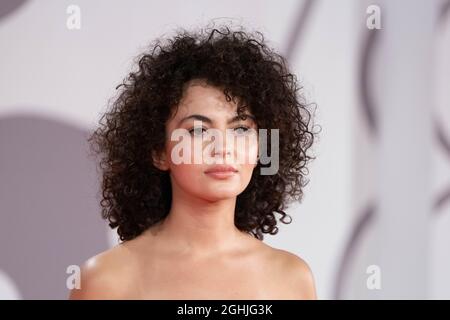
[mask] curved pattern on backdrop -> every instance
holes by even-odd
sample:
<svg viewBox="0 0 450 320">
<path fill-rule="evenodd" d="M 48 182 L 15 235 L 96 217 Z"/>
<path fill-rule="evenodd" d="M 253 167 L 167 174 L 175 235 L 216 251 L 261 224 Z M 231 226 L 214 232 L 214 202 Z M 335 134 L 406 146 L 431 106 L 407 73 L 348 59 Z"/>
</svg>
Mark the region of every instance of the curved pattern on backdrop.
<svg viewBox="0 0 450 320">
<path fill-rule="evenodd" d="M 376 108 L 374 98 L 371 89 L 374 85 L 370 82 L 371 66 L 374 56 L 375 48 L 380 38 L 380 30 L 367 30 L 364 36 L 364 42 L 360 54 L 360 58 L 358 78 L 360 99 L 359 109 L 365 120 L 364 125 L 374 141 L 378 132 L 377 127 Z M 357 246 L 368 230 L 376 215 L 376 202 L 373 198 L 365 206 L 357 216 L 357 220 L 353 227 L 341 257 L 335 280 L 334 289 L 334 299 L 342 299 L 343 287 L 350 271 L 350 267 L 356 254 Z"/>
<path fill-rule="evenodd" d="M 92 195 L 97 193 L 97 175 L 94 162 L 87 155 L 86 132 L 76 127 L 53 120 L 25 115 L 0 118 L 0 167 L 2 179 L 0 186 L 0 201 L 2 209 L 2 222 L 0 226 L 0 251 L 2 255 L 0 262 L 0 268 L 14 283 L 23 299 L 66 299 L 68 292 L 66 284 L 68 266 L 81 263 L 91 256 L 108 248 L 107 233 L 107 226 L 102 220 L 97 202 Z"/>
<path fill-rule="evenodd" d="M 299 46 L 303 39 L 304 30 L 308 20 L 310 18 L 313 7 L 313 3 L 317 5 L 318 0 L 314 1 L 310 0 L 305 0 L 303 4 L 298 12 L 298 16 L 295 20 L 295 24 L 291 30 L 288 39 L 286 48 L 284 51 L 284 57 L 289 61 L 292 57 L 296 49 L 299 50 Z"/>
<path fill-rule="evenodd" d="M 20 8 L 26 1 L 27 0 L 2 0 L 0 3 L 0 20 L 5 18 L 8 15 Z"/>
<path fill-rule="evenodd" d="M 445 132 L 439 121 L 435 119 L 434 123 L 436 140 L 437 140 L 438 144 L 449 160 L 450 160 L 450 140 L 445 136 Z M 433 212 L 436 214 L 443 212 L 443 208 L 450 202 L 450 186 L 448 186 L 438 194 L 434 202 L 433 208 Z"/>
<path fill-rule="evenodd" d="M 445 120 L 438 116 L 435 116 L 434 119 L 435 138 L 436 138 L 438 145 L 449 161 L 450 161 L 450 137 L 447 137 L 448 131 L 447 132 L 443 129 L 446 127 L 449 128 L 448 123 L 447 126 L 443 125 L 441 121 L 445 121 L 449 122 L 449 119 Z M 449 185 L 436 196 L 433 207 L 433 212 L 436 214 L 442 212 L 444 207 L 450 202 L 450 185 Z M 447 25 L 446 24 L 450 19 L 450 0 L 447 0 L 442 4 L 437 23 L 437 32 L 442 32 Z"/>
<path fill-rule="evenodd" d="M 363 211 L 352 230 L 350 237 L 344 251 L 339 267 L 336 278 L 333 295 L 335 299 L 342 299 L 343 295 L 343 289 L 345 284 L 348 279 L 350 267 L 355 257 L 356 253 L 358 249 L 358 244 L 362 242 L 362 239 L 367 231 L 370 225 L 373 221 L 375 217 L 376 209 L 375 204 L 371 204 L 367 206 L 366 211 Z"/>
</svg>

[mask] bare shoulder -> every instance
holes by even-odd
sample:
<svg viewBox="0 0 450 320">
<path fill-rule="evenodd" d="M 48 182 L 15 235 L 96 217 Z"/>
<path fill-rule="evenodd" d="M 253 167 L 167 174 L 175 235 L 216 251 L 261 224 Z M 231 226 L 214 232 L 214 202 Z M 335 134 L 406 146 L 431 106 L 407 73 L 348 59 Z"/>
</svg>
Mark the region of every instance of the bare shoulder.
<svg viewBox="0 0 450 320">
<path fill-rule="evenodd" d="M 276 269 L 284 275 L 283 277 L 291 292 L 292 292 L 292 299 L 317 299 L 314 278 L 311 268 L 305 260 L 299 256 L 295 254 L 285 250 L 269 247 L 269 253 Z"/>
<path fill-rule="evenodd" d="M 73 300 L 88 299 L 124 299 L 130 295 L 130 285 L 133 280 L 133 261 L 132 256 L 125 244 L 120 244 L 112 248 L 96 255 L 87 260 L 81 267 L 80 278 L 80 289 L 71 289 L 69 299 Z"/>
</svg>

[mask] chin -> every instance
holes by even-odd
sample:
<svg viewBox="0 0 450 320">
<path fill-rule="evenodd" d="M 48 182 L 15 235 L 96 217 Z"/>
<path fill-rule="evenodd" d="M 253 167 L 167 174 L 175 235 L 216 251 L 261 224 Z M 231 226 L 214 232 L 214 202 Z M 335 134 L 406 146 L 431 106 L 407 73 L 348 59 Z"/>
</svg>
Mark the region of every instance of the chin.
<svg viewBox="0 0 450 320">
<path fill-rule="evenodd" d="M 239 192 L 235 191 L 226 191 L 212 190 L 209 192 L 205 192 L 200 196 L 206 200 L 211 201 L 216 201 L 229 199 L 237 197 L 239 194 Z"/>
</svg>

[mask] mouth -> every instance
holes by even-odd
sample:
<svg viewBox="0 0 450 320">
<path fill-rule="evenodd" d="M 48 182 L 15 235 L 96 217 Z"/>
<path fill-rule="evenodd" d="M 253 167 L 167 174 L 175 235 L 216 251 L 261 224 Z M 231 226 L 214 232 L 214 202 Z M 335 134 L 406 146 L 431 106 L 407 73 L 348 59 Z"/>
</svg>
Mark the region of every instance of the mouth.
<svg viewBox="0 0 450 320">
<path fill-rule="evenodd" d="M 219 179 L 225 179 L 233 176 L 237 174 L 238 170 L 235 168 L 231 166 L 227 165 L 217 165 L 212 167 L 205 171 L 205 174 L 214 178 Z"/>
</svg>

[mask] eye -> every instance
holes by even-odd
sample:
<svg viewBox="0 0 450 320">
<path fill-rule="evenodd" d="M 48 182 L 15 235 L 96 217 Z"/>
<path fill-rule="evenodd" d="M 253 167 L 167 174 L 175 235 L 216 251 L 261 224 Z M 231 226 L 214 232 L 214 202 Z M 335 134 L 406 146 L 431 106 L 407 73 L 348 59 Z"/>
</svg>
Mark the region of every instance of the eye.
<svg viewBox="0 0 450 320">
<path fill-rule="evenodd" d="M 236 130 L 238 134 L 243 134 L 247 133 L 247 132 L 250 128 L 246 126 L 238 126 L 240 127 L 236 127 L 235 130 L 235 132 Z"/>
<path fill-rule="evenodd" d="M 206 133 L 206 129 L 202 127 L 193 127 L 195 128 L 191 128 L 188 132 L 192 135 L 194 132 L 194 136 L 201 136 L 203 133 L 203 131 L 204 129 Z"/>
</svg>

